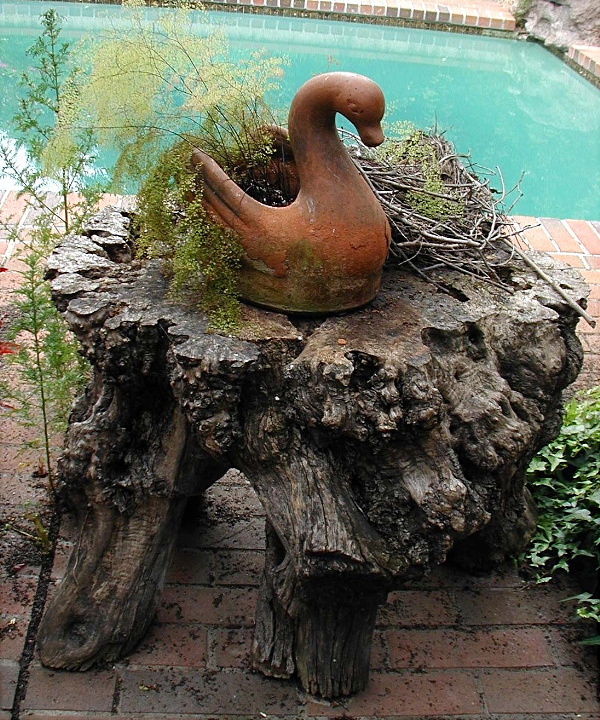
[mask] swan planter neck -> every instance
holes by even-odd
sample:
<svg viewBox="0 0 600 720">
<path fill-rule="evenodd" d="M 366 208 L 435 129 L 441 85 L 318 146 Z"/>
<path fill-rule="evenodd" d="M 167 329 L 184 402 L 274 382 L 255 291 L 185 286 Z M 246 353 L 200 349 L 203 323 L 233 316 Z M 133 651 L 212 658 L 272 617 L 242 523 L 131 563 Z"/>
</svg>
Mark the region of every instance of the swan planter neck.
<svg viewBox="0 0 600 720">
<path fill-rule="evenodd" d="M 373 300 L 379 288 L 382 270 L 389 249 L 390 227 L 380 204 L 354 165 L 336 130 L 335 117 L 338 112 L 352 122 L 365 146 L 378 146 L 384 138 L 380 124 L 386 104 L 381 90 L 371 79 L 353 73 L 335 72 L 313 77 L 298 90 L 291 104 L 288 121 L 289 134 L 300 186 L 296 199 L 286 207 L 273 207 L 259 202 L 242 190 L 210 156 L 198 149 L 192 154 L 192 162 L 202 180 L 202 202 L 209 215 L 217 222 L 235 231 L 240 238 L 244 253 L 239 285 L 241 298 L 264 307 L 290 313 L 326 314 L 357 308 Z"/>
</svg>

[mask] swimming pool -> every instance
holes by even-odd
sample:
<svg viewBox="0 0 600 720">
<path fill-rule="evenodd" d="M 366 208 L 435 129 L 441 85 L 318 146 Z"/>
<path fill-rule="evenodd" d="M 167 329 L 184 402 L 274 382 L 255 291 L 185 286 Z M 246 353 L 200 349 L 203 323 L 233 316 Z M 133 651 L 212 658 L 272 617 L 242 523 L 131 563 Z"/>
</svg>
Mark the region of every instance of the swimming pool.
<svg viewBox="0 0 600 720">
<path fill-rule="evenodd" d="M 388 105 L 387 121 L 408 120 L 426 129 L 436 124 L 463 154 L 469 152 L 476 163 L 491 168 L 499 167 L 508 187 L 525 172 L 521 185 L 524 195 L 513 212 L 550 217 L 600 220 L 600 92 L 541 46 L 520 41 L 441 32 L 320 20 L 209 12 L 209 23 L 221 25 L 229 38 L 233 53 L 263 48 L 270 53 L 290 57 L 279 98 L 271 98 L 276 105 L 288 104 L 297 88 L 313 74 L 330 70 L 347 70 L 362 73 L 374 79 L 384 90 Z M 16 110 L 17 92 L 14 75 L 26 65 L 25 51 L 39 34 L 39 14 L 52 5 L 65 19 L 63 37 L 69 40 L 102 26 L 108 14 L 117 19 L 121 7 L 92 4 L 38 2 L 0 3 L 0 78 L 4 100 L 0 113 L 0 130 Z"/>
</svg>

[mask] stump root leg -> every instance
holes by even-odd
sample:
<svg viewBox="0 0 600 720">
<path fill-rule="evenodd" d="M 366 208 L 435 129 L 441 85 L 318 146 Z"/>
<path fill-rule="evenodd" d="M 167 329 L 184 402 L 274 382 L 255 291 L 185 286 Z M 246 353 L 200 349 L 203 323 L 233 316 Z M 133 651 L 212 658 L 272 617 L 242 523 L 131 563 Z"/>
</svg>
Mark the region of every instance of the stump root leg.
<svg viewBox="0 0 600 720">
<path fill-rule="evenodd" d="M 290 677 L 295 671 L 306 691 L 328 698 L 352 694 L 364 689 L 368 681 L 371 642 L 378 605 L 385 602 L 390 581 L 381 541 L 354 500 L 346 474 L 329 454 L 303 443 L 301 452 L 288 454 L 285 465 L 248 475 L 267 512 L 267 547 L 265 567 L 259 592 L 253 650 L 253 666 L 269 676 Z"/>
<path fill-rule="evenodd" d="M 113 406 L 115 402 L 105 403 L 103 393 L 91 412 L 70 425 L 63 468 L 67 498 L 75 510 L 79 534 L 63 580 L 47 607 L 40 626 L 38 644 L 41 661 L 47 667 L 84 670 L 100 662 L 113 661 L 131 650 L 145 634 L 155 613 L 187 498 L 203 491 L 221 476 L 224 470 L 201 453 L 180 410 L 175 406 L 166 406 L 159 421 L 152 423 L 153 437 L 146 442 L 132 422 L 118 451 L 120 457 L 127 457 L 129 475 L 122 481 L 125 488 L 135 486 L 128 505 L 122 507 L 106 492 L 118 486 L 114 481 L 108 487 L 102 478 L 114 471 L 115 424 L 106 420 L 105 406 Z M 124 413 L 113 413 L 118 422 Z M 151 483 L 146 490 L 144 484 L 150 477 Z"/>
<path fill-rule="evenodd" d="M 351 695 L 364 689 L 368 682 L 372 638 L 378 606 L 386 601 L 387 591 L 376 585 L 372 589 L 367 578 L 341 576 L 324 579 L 316 578 L 302 580 L 298 577 L 293 577 L 294 595 L 287 605 L 277 592 L 276 585 L 280 585 L 281 574 L 293 573 L 286 558 L 276 566 L 276 560 L 281 551 L 281 545 L 274 531 L 267 522 L 267 559 L 259 593 L 256 615 L 256 626 L 253 645 L 253 667 L 269 677 L 287 678 L 296 673 L 304 689 L 311 694 L 329 698 Z"/>
<path fill-rule="evenodd" d="M 133 516 L 127 516 L 113 507 L 92 506 L 87 509 L 76 547 L 71 556 L 65 576 L 46 610 L 38 636 L 38 646 L 42 663 L 48 667 L 83 670 L 99 662 L 114 661 L 132 649 L 144 635 L 153 618 L 177 533 L 178 524 L 185 505 L 185 497 L 165 498 L 151 497 L 138 508 Z"/>
</svg>

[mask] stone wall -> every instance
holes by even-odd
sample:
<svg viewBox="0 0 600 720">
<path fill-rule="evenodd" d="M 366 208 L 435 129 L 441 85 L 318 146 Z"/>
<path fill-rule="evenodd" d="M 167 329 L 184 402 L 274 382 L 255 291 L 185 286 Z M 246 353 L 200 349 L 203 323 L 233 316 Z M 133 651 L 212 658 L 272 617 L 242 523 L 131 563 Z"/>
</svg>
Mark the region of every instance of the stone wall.
<svg viewBox="0 0 600 720">
<path fill-rule="evenodd" d="M 541 41 L 547 46 L 563 50 L 572 45 L 600 45 L 600 0 L 532 0 L 525 22 L 525 28 L 531 36 Z"/>
</svg>

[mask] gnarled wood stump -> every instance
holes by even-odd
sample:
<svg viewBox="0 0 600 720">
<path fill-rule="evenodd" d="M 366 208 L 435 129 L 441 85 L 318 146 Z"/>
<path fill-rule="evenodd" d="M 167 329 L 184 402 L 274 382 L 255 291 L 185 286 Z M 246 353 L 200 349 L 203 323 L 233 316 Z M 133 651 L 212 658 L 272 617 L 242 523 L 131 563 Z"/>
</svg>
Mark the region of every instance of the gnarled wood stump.
<svg viewBox="0 0 600 720">
<path fill-rule="evenodd" d="M 94 377 L 73 411 L 60 468 L 61 488 L 77 514 L 80 534 L 63 582 L 46 611 L 38 638 L 43 664 L 81 670 L 100 660 L 113 660 L 134 647 L 146 631 L 156 606 L 185 499 L 204 490 L 232 466 L 244 471 L 255 489 L 267 514 L 267 553 L 257 612 L 252 661 L 267 675 L 286 678 L 296 672 L 306 690 L 329 698 L 356 692 L 367 683 L 371 639 L 377 608 L 391 588 L 451 556 L 471 567 L 490 566 L 522 548 L 534 526 L 534 512 L 524 482 L 524 472 L 533 454 L 558 433 L 562 390 L 577 376 L 583 352 L 574 332 L 578 316 L 526 267 L 516 264 L 506 271 L 512 294 L 467 276 L 444 270 L 436 279 L 448 292 L 405 272 L 386 272 L 379 296 L 371 306 L 350 314 L 322 319 L 295 318 L 246 307 L 242 330 L 234 337 L 211 334 L 203 314 L 170 303 L 158 263 L 133 260 L 126 215 L 109 207 L 98 216 L 83 235 L 66 237 L 47 264 L 54 298 L 93 365 Z M 547 272 L 580 301 L 587 290 L 578 274 L 539 257 Z"/>
</svg>

